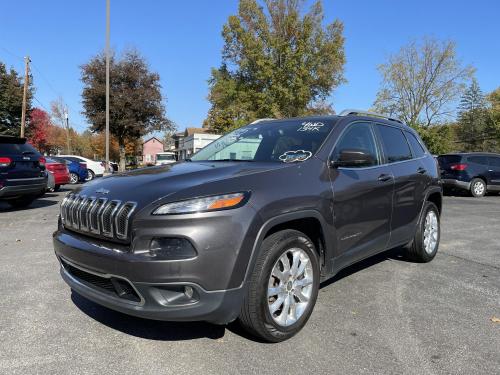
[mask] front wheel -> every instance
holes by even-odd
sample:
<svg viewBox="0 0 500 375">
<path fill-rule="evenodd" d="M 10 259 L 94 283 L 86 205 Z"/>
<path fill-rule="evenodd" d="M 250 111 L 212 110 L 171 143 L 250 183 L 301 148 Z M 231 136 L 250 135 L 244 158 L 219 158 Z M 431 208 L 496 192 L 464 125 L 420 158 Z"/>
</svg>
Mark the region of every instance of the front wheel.
<svg viewBox="0 0 500 375">
<path fill-rule="evenodd" d="M 314 244 L 307 236 L 297 230 L 284 230 L 273 234 L 264 240 L 250 280 L 247 294 L 240 313 L 239 320 L 242 326 L 252 334 L 268 342 L 278 342 L 283 341 L 293 336 L 303 328 L 312 313 L 318 294 L 320 274 L 318 256 Z"/>
<path fill-rule="evenodd" d="M 85 180 L 86 181 L 90 181 L 94 179 L 95 178 L 95 174 L 92 170 L 88 169 L 88 174 Z"/>
<path fill-rule="evenodd" d="M 410 259 L 417 262 L 430 262 L 435 256 L 438 250 L 440 238 L 440 219 L 438 207 L 433 203 L 428 201 L 425 204 L 423 212 L 418 224 L 418 227 L 414 238 L 410 244 L 406 247 L 407 254 Z"/>
<path fill-rule="evenodd" d="M 71 172 L 70 175 L 70 184 L 74 184 L 73 185 L 78 183 L 79 179 L 79 177 L 77 173 Z"/>
</svg>

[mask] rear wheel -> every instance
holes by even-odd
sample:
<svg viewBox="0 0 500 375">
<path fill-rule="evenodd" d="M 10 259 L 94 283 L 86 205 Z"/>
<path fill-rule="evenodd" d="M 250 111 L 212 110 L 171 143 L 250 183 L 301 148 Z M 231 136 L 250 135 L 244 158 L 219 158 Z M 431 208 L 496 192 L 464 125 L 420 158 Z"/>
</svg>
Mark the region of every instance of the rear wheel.
<svg viewBox="0 0 500 375">
<path fill-rule="evenodd" d="M 437 207 L 434 203 L 427 201 L 424 207 L 423 213 L 419 221 L 417 231 L 413 240 L 406 248 L 407 254 L 411 260 L 419 262 L 430 262 L 435 256 L 438 250 L 440 238 L 440 224 L 439 211 Z"/>
<path fill-rule="evenodd" d="M 294 230 L 284 230 L 273 234 L 264 240 L 250 280 L 249 288 L 240 313 L 239 320 L 242 326 L 253 335 L 270 342 L 278 342 L 283 341 L 293 336 L 303 328 L 312 313 L 317 297 L 319 285 L 319 261 L 314 245 L 311 240 L 301 232 Z"/>
<path fill-rule="evenodd" d="M 471 188 L 470 186 L 471 194 L 475 197 L 483 197 L 486 193 L 486 185 L 485 181 L 479 178 L 474 178 L 471 182 Z"/>
<path fill-rule="evenodd" d="M 55 185 L 53 190 L 55 191 L 59 191 L 60 190 L 60 186 L 62 185 Z"/>
<path fill-rule="evenodd" d="M 92 170 L 88 169 L 88 174 L 86 179 L 84 180 L 86 181 L 90 181 L 94 179 L 95 178 L 95 174 Z"/>
</svg>

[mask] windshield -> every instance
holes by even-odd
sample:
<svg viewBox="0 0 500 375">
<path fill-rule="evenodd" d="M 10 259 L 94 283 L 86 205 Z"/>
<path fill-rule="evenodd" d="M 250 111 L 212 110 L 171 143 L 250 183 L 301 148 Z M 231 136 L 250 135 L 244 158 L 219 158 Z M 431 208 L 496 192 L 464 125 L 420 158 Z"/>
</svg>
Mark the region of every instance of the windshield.
<svg viewBox="0 0 500 375">
<path fill-rule="evenodd" d="M 167 161 L 171 160 L 175 160 L 175 156 L 171 154 L 157 154 L 157 160 L 167 160 Z"/>
<path fill-rule="evenodd" d="M 325 120 L 289 120 L 266 122 L 250 125 L 237 129 L 213 142 L 194 155 L 190 160 L 195 161 L 209 160 L 214 161 L 249 161 L 272 162 L 300 162 L 308 159 L 315 154 L 330 132 L 336 120 Z"/>
</svg>

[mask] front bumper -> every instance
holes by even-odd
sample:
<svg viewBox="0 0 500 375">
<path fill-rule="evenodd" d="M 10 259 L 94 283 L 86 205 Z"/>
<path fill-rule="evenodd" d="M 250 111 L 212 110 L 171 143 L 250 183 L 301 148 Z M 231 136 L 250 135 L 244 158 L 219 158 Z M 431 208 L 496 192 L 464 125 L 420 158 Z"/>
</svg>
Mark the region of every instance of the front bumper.
<svg viewBox="0 0 500 375">
<path fill-rule="evenodd" d="M 217 324 L 226 324 L 237 318 L 244 293 L 243 287 L 230 290 L 212 291 L 206 291 L 198 285 L 191 283 L 171 283 L 165 284 L 133 283 L 124 278 L 110 274 L 102 274 L 85 268 L 60 257 L 61 267 L 60 271 L 63 279 L 74 291 L 92 301 L 106 307 L 126 314 L 149 319 L 175 321 L 206 321 Z M 120 293 L 110 287 L 117 279 L 125 288 L 118 286 Z M 184 293 L 185 287 L 190 287 L 193 291 L 192 297 L 186 297 Z M 131 288 L 122 293 L 128 284 Z M 80 272 L 74 272 L 75 268 Z"/>
<path fill-rule="evenodd" d="M 190 321 L 201 320 L 221 324 L 230 322 L 237 318 L 246 292 L 244 277 L 250 254 L 256 233 L 250 221 L 244 219 L 248 212 L 240 209 L 195 215 L 196 219 L 187 215 L 179 215 L 168 219 L 154 218 L 150 221 L 142 221 L 133 227 L 134 239 L 132 245 L 115 243 L 66 230 L 62 226 L 54 233 L 53 240 L 55 252 L 61 264 L 61 275 L 68 285 L 79 294 L 103 306 L 132 315 L 157 320 Z M 188 239 L 197 251 L 197 257 L 181 260 L 155 260 L 132 251 L 148 246 L 150 238 L 157 237 L 182 237 Z M 117 281 L 125 283 L 125 288 L 137 298 L 122 298 L 114 287 Z M 186 287 L 190 287 L 193 293 L 192 301 L 182 296 Z M 71 273 L 72 267 L 76 267 L 78 271 Z"/>
<path fill-rule="evenodd" d="M 470 182 L 467 182 L 454 179 L 442 179 L 442 181 L 443 187 L 448 188 L 456 188 L 466 190 L 470 190 Z"/>
<path fill-rule="evenodd" d="M 46 189 L 47 185 L 47 177 L 38 177 L 36 178 L 30 178 L 14 180 L 6 180 L 3 187 L 0 188 L 0 198 L 14 198 L 19 196 L 28 195 L 33 195 L 42 193 Z"/>
</svg>

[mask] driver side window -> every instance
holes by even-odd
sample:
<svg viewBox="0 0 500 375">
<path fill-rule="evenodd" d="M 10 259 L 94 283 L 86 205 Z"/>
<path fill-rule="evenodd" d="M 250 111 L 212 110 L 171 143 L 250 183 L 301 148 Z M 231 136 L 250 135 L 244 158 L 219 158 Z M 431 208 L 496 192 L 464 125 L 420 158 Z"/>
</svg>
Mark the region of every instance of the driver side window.
<svg viewBox="0 0 500 375">
<path fill-rule="evenodd" d="M 342 137 L 335 147 L 332 156 L 332 160 L 339 160 L 343 151 L 359 151 L 370 155 L 372 162 L 369 164 L 365 164 L 357 167 L 366 167 L 379 165 L 379 159 L 376 144 L 371 125 L 370 123 L 361 122 L 357 122 L 350 125 L 344 133 Z"/>
</svg>

